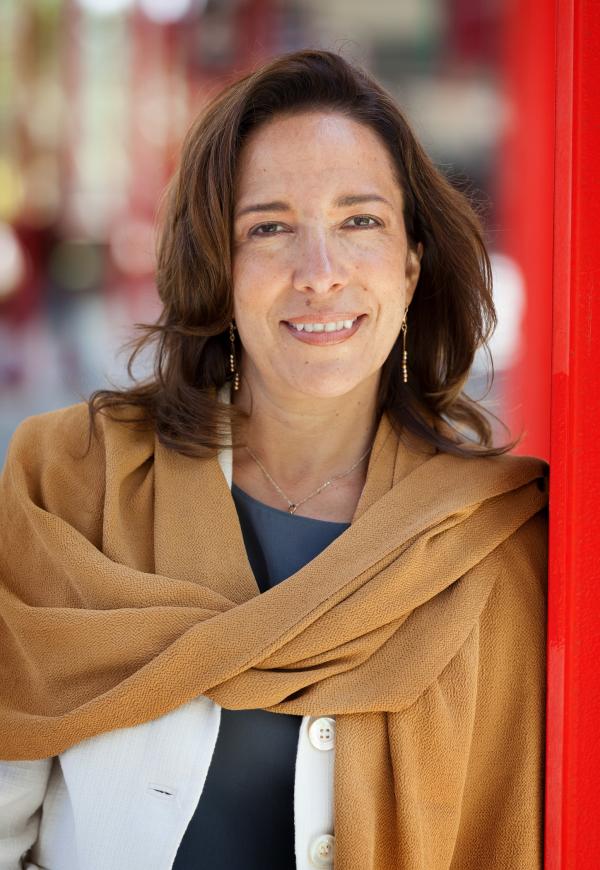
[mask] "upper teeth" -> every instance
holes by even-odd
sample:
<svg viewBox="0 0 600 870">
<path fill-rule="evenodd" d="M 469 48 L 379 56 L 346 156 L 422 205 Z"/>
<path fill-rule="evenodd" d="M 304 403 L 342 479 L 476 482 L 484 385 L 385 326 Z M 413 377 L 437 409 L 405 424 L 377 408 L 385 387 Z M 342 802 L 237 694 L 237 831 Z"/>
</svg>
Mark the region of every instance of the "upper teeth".
<svg viewBox="0 0 600 870">
<path fill-rule="evenodd" d="M 289 324 L 299 331 L 316 332 L 326 331 L 327 332 L 351 328 L 357 318 L 344 320 L 334 322 L 312 323 L 296 323 Z"/>
</svg>

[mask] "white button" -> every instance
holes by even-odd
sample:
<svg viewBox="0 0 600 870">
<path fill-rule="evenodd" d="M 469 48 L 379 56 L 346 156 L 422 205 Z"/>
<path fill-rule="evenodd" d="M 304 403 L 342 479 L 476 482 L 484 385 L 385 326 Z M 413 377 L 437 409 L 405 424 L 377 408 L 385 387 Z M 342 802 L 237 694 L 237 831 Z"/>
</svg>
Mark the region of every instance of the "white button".
<svg viewBox="0 0 600 870">
<path fill-rule="evenodd" d="M 322 835 L 314 839 L 310 847 L 310 858 L 311 862 L 315 867 L 326 868 L 333 867 L 335 847 L 335 838 L 331 835 Z"/>
<path fill-rule="evenodd" d="M 309 740 L 314 747 L 320 750 L 329 750 L 333 749 L 335 742 L 335 719 L 328 717 L 319 717 L 311 722 L 308 729 Z"/>
</svg>

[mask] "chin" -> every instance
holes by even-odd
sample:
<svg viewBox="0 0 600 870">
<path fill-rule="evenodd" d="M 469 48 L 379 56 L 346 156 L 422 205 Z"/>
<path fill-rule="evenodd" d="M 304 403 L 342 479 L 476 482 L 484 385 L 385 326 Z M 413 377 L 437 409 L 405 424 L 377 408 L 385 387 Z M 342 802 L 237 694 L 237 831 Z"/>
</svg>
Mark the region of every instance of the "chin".
<svg viewBox="0 0 600 870">
<path fill-rule="evenodd" d="M 350 393 L 357 389 L 363 383 L 365 379 L 352 378 L 352 379 L 324 375 L 322 376 L 312 376 L 309 380 L 305 379 L 301 382 L 294 381 L 288 383 L 289 390 L 316 399 L 332 399 L 341 397 Z"/>
</svg>

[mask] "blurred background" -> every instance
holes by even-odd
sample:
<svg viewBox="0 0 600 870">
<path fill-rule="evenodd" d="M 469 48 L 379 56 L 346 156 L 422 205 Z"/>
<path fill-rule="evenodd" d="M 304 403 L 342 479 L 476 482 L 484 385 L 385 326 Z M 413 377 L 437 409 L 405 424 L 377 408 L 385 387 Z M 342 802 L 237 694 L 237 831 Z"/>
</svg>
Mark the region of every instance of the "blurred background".
<svg viewBox="0 0 600 870">
<path fill-rule="evenodd" d="M 225 81 L 275 54 L 307 46 L 331 49 L 366 66 L 394 94 L 435 163 L 475 203 L 482 214 L 493 264 L 499 324 L 490 346 L 494 365 L 493 385 L 488 355 L 479 354 L 466 390 L 518 432 L 524 424 L 530 435 L 518 452 L 544 453 L 545 405 L 536 410 L 534 399 L 546 386 L 537 384 L 526 354 L 534 352 L 537 368 L 546 366 L 546 343 L 535 344 L 541 313 L 531 320 L 532 300 L 547 307 L 543 322 L 550 323 L 549 266 L 539 239 L 527 243 L 527 233 L 540 232 L 540 220 L 530 220 L 527 187 L 551 156 L 527 159 L 527 145 L 550 116 L 537 99 L 535 70 L 524 68 L 517 46 L 527 32 L 526 0 L 516 14 L 514 4 L 495 0 L 180 0 L 0 0 L 0 462 L 14 428 L 24 417 L 78 401 L 109 381 L 124 385 L 126 356 L 118 350 L 133 333 L 134 322 L 151 322 L 159 312 L 153 277 L 155 218 L 160 196 L 177 162 L 180 142 L 192 118 Z M 520 124 L 524 99 L 536 107 L 525 131 Z M 546 276 L 531 272 L 533 249 Z M 514 384 L 532 383 L 529 397 Z M 494 424 L 500 442 L 508 433 Z"/>
</svg>

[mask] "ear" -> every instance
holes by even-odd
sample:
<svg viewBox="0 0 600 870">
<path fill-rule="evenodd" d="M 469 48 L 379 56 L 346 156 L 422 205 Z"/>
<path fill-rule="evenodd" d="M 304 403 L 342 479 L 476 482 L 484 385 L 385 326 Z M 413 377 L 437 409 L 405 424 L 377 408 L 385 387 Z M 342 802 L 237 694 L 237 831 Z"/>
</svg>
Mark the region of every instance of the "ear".
<svg viewBox="0 0 600 870">
<path fill-rule="evenodd" d="M 409 247 L 407 254 L 406 267 L 406 277 L 405 306 L 409 305 L 412 300 L 418 281 L 420 274 L 420 266 L 424 248 L 420 241 L 415 248 Z"/>
</svg>

